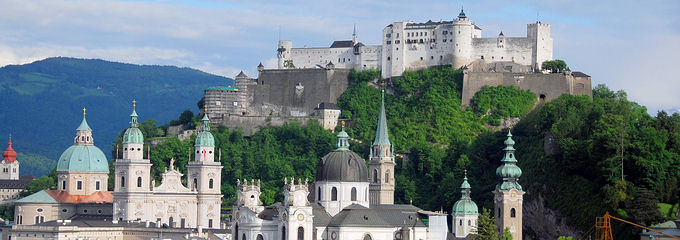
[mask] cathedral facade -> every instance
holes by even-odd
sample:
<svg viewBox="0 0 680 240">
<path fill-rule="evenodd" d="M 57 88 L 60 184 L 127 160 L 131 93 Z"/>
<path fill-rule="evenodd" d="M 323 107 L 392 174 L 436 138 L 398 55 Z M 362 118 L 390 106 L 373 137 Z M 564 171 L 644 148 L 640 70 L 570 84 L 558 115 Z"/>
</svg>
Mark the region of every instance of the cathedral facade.
<svg viewBox="0 0 680 240">
<path fill-rule="evenodd" d="M 203 124 L 195 141 L 195 158 L 187 164 L 188 176 L 188 186 L 184 186 L 181 181 L 183 174 L 174 169 L 174 159 L 170 159 L 170 167 L 162 175 L 162 182 L 157 186 L 151 178 L 151 163 L 148 157 L 144 159 L 144 140 L 142 132 L 138 128 L 138 117 L 134 108 L 131 117 L 130 126 L 123 135 L 123 157 L 114 161 L 115 171 L 115 182 L 113 194 L 113 219 L 124 221 L 136 220 L 153 222 L 159 225 L 165 224 L 170 227 L 187 228 L 220 228 L 221 180 L 221 164 L 215 161 L 215 141 L 210 131 L 210 124 L 207 114 L 202 119 Z"/>
</svg>

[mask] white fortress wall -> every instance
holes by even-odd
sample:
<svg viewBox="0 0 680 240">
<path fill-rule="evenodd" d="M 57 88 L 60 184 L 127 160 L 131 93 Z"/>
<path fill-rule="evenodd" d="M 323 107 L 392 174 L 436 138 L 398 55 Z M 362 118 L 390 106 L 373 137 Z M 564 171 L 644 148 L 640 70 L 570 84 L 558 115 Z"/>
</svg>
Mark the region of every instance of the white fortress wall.
<svg viewBox="0 0 680 240">
<path fill-rule="evenodd" d="M 524 37 L 504 37 L 500 38 L 479 38 L 473 39 L 473 60 L 482 59 L 487 63 L 496 62 L 513 62 L 524 65 L 532 65 L 531 57 L 533 46 L 531 39 Z"/>
<path fill-rule="evenodd" d="M 314 68 L 318 65 L 325 67 L 330 61 L 334 64 L 336 68 L 352 68 L 354 63 L 356 61 L 355 56 L 353 53 L 353 48 L 291 48 L 291 57 L 296 68 Z"/>
<path fill-rule="evenodd" d="M 360 49 L 360 55 L 357 56 L 361 59 L 356 61 L 360 63 L 360 69 L 380 69 L 381 64 L 382 46 L 380 45 L 371 45 L 369 46 L 362 46 Z"/>
</svg>

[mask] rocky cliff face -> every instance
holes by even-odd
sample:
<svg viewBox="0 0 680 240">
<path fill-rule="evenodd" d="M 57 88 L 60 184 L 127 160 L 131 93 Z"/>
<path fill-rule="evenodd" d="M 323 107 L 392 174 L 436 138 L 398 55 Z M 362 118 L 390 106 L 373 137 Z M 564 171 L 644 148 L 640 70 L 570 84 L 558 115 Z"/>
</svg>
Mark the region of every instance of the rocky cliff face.
<svg viewBox="0 0 680 240">
<path fill-rule="evenodd" d="M 566 224 L 565 218 L 560 213 L 545 206 L 546 201 L 540 194 L 528 201 L 527 201 L 526 197 L 523 206 L 523 216 L 524 234 L 523 239 L 556 239 L 560 236 L 572 236 L 575 240 L 583 234 L 583 233 L 577 229 Z"/>
</svg>

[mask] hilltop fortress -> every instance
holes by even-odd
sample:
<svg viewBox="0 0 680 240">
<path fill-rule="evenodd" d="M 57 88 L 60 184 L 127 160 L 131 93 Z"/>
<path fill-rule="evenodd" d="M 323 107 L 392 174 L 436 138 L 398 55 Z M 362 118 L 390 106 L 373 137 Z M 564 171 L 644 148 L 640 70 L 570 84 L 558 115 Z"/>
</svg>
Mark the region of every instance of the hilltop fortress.
<svg viewBox="0 0 680 240">
<path fill-rule="evenodd" d="M 542 62 L 553 59 L 553 41 L 550 31 L 550 25 L 539 22 L 528 24 L 526 37 L 507 37 L 501 32 L 495 38 L 483 38 L 481 29 L 462 10 L 453 21 L 416 23 L 409 21 L 395 22 L 386 26 L 382 32 L 382 41 L 380 45 L 366 45 L 359 42 L 355 27 L 351 40 L 334 41 L 330 47 L 312 48 L 293 48 L 291 40 L 279 41 L 277 52 L 278 64 L 277 69 L 265 69 L 261 63 L 258 67 L 258 78 L 251 78 L 242 73 L 236 76 L 234 85 L 206 88 L 204 99 L 210 119 L 215 124 L 243 128 L 246 135 L 264 125 L 280 125 L 292 119 L 305 123 L 311 119 L 319 121 L 326 129 L 335 129 L 341 110 L 334 104 L 350 84 L 348 77 L 351 70 L 379 69 L 383 78 L 391 80 L 400 77 L 404 71 L 415 71 L 430 67 L 447 65 L 464 70 L 461 104 L 468 105 L 473 96 L 485 86 L 512 86 L 535 93 L 540 100 L 551 100 L 563 94 L 592 96 L 591 79 L 587 74 L 568 70 L 558 73 L 549 73 L 541 68 Z"/>
<path fill-rule="evenodd" d="M 462 10 L 457 18 L 452 21 L 446 21 L 418 23 L 407 21 L 395 22 L 385 27 L 382 33 L 382 41 L 380 45 L 365 45 L 357 40 L 356 28 L 352 36 L 352 40 L 336 41 L 328 48 L 292 48 L 292 41 L 279 41 L 278 55 L 278 69 L 293 68 L 315 68 L 332 63 L 337 68 L 344 68 L 360 70 L 373 68 L 381 70 L 383 78 L 387 78 L 399 76 L 405 71 L 413 71 L 433 66 L 446 65 L 452 65 L 455 69 L 467 66 L 478 60 L 482 60 L 487 63 L 506 62 L 527 66 L 531 71 L 540 69 L 542 62 L 553 59 L 553 40 L 550 33 L 550 25 L 539 22 L 527 24 L 527 37 L 505 37 L 502 32 L 495 38 L 482 38 L 482 31 Z"/>
</svg>

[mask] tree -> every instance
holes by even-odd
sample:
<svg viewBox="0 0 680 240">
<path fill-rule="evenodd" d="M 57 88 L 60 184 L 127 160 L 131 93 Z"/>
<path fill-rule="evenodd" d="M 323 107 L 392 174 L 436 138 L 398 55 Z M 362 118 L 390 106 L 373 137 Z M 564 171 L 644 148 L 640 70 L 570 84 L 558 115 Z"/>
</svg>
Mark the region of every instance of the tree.
<svg viewBox="0 0 680 240">
<path fill-rule="evenodd" d="M 28 196 L 39 191 L 47 189 L 54 187 L 56 183 L 55 183 L 54 179 L 53 179 L 48 176 L 42 176 L 42 177 L 35 179 L 31 182 L 20 192 L 20 196 L 23 197 Z"/>
<path fill-rule="evenodd" d="M 501 238 L 501 240 L 512 240 L 513 238 L 509 228 L 507 227 L 505 228 L 504 228 Z"/>
<path fill-rule="evenodd" d="M 636 190 L 634 194 L 633 199 L 628 205 L 626 211 L 631 217 L 633 222 L 647 226 L 663 221 L 665 217 L 663 217 L 658 209 L 658 201 L 652 192 L 641 188 Z"/>
<path fill-rule="evenodd" d="M 542 69 L 545 70 L 549 70 L 553 73 L 555 73 L 563 71 L 566 69 L 567 65 L 563 60 L 547 60 L 549 61 L 544 61 L 541 66 Z"/>
<path fill-rule="evenodd" d="M 499 235 L 494 222 L 495 220 L 493 216 L 492 217 L 489 209 L 483 208 L 482 213 L 478 216 L 477 225 L 476 230 L 475 228 L 476 235 L 474 236 L 474 240 L 497 240 Z"/>
</svg>

